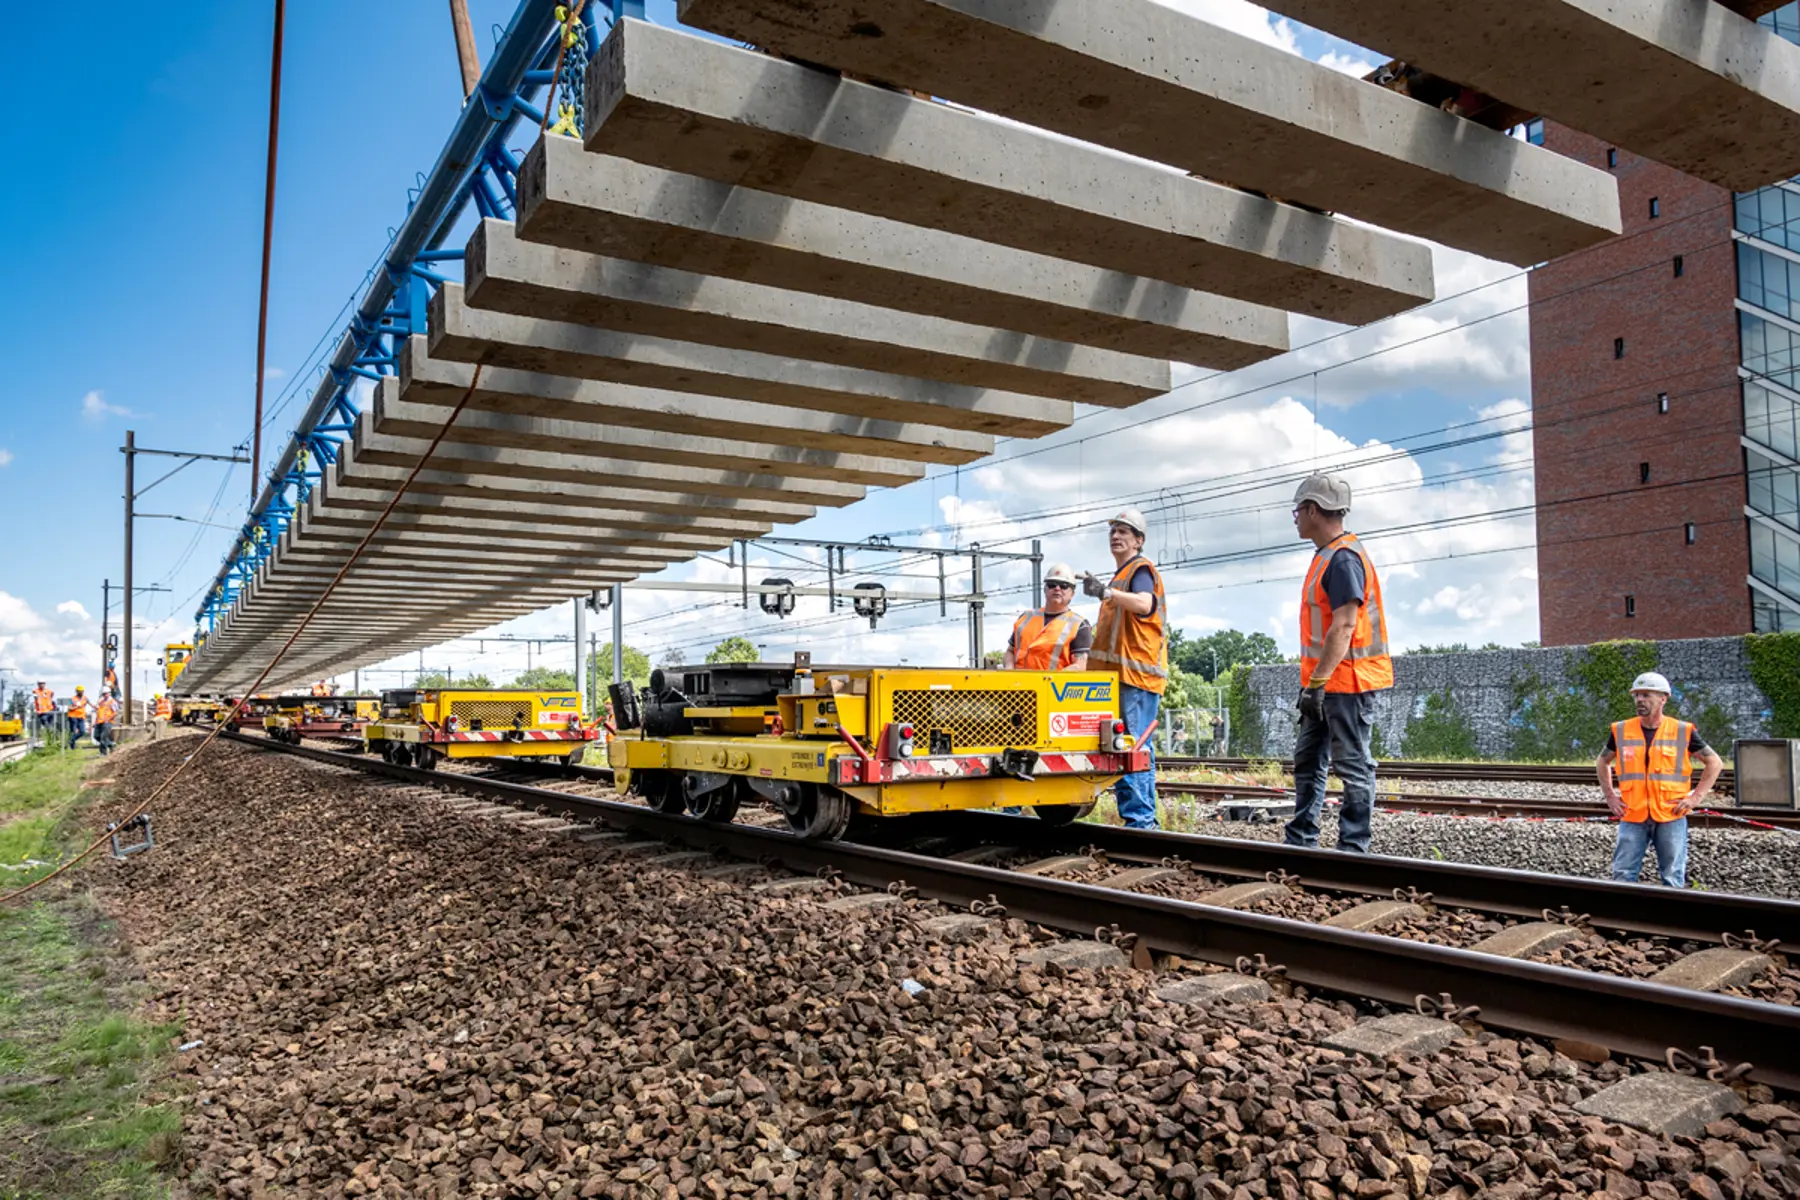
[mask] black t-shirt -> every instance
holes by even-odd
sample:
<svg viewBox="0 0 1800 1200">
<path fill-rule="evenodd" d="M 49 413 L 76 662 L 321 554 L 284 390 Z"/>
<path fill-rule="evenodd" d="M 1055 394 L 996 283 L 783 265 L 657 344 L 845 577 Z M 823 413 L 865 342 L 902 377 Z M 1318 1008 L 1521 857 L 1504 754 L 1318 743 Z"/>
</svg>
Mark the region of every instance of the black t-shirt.
<svg viewBox="0 0 1800 1200">
<path fill-rule="evenodd" d="M 1322 581 L 1330 606 L 1333 611 L 1349 603 L 1365 603 L 1366 579 L 1361 556 L 1355 551 L 1345 546 L 1335 552 L 1323 575 Z"/>
<path fill-rule="evenodd" d="M 1710 749 L 1699 735 L 1697 725 L 1690 725 L 1690 734 L 1688 749 L 1690 756 L 1696 756 Z M 1617 748 L 1615 736 L 1610 727 L 1605 750 L 1616 754 Z M 1646 730 L 1647 737 L 1652 735 L 1652 731 Z"/>
</svg>

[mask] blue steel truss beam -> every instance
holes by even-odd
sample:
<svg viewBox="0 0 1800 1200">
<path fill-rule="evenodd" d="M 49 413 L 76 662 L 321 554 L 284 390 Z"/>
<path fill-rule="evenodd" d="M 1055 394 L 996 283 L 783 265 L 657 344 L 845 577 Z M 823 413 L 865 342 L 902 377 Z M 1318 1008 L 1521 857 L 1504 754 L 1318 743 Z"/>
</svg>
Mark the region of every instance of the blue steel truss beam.
<svg viewBox="0 0 1800 1200">
<path fill-rule="evenodd" d="M 551 85 L 559 25 L 555 0 L 521 0 L 432 169 L 410 199 L 408 214 L 393 237 L 290 440 L 270 474 L 195 617 L 208 633 L 269 554 L 323 472 L 315 467 L 336 461 L 338 442 L 352 431 L 359 412 L 352 391 L 358 379 L 377 381 L 394 373 L 399 340 L 425 327 L 429 295 L 446 280 L 430 263 L 461 259 L 462 251 L 443 246 L 471 202 L 482 216 L 511 216 L 517 198 L 516 177 L 520 163 L 507 144 L 522 119 L 542 124 L 542 110 L 530 103 L 530 95 Z M 644 18 L 644 0 L 593 0 L 582 12 L 589 52 L 599 47 L 598 10 L 605 4 L 615 21 L 622 16 Z"/>
</svg>

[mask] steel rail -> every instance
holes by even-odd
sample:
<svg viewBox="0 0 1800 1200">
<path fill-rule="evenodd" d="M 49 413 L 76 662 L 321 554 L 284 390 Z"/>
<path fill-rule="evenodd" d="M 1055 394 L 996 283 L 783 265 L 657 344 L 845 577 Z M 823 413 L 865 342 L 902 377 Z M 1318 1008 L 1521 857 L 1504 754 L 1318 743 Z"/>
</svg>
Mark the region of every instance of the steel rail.
<svg viewBox="0 0 1800 1200">
<path fill-rule="evenodd" d="M 1375 803 L 1378 809 L 1458 816 L 1612 820 L 1605 805 L 1575 802 L 1414 793 L 1378 792 Z M 1294 789 L 1256 785 L 1158 780 L 1158 793 L 1207 798 L 1248 800 L 1292 798 Z M 1735 828 L 1750 820 L 1778 828 L 1800 828 L 1800 812 L 1729 806 L 1720 810 L 1697 810 L 1688 817 L 1690 827 Z"/>
<path fill-rule="evenodd" d="M 1436 762 L 1412 760 L 1384 760 L 1377 766 L 1378 777 L 1484 782 L 1503 781 L 1582 785 L 1595 783 L 1594 769 L 1591 765 L 1460 762 Z M 1271 763 L 1290 774 L 1293 768 L 1292 759 L 1255 759 L 1235 757 L 1158 756 L 1159 767 L 1169 769 L 1197 769 L 1240 770 Z M 1720 776 L 1717 786 L 1728 791 L 1734 787 L 1734 771 L 1728 767 Z"/>
<path fill-rule="evenodd" d="M 1545 910 L 1567 909 L 1597 927 L 1686 940 L 1719 941 L 1725 933 L 1741 934 L 1753 929 L 1758 936 L 1800 945 L 1800 903 L 1741 894 L 1670 889 L 1508 869 L 1375 854 L 1361 855 L 1242 839 L 1091 824 L 1057 828 L 1026 819 L 986 813 L 958 813 L 955 825 L 958 836 L 1033 850 L 1064 850 L 1071 844 L 1096 846 L 1110 856 L 1156 862 L 1171 855 L 1213 874 L 1260 879 L 1278 873 L 1293 876 L 1304 886 L 1387 897 L 1411 887 L 1431 893 L 1435 904 L 1542 919 Z"/>
<path fill-rule="evenodd" d="M 850 883 L 879 888 L 901 881 L 930 898 L 963 906 L 993 898 L 1006 907 L 1007 915 L 1081 934 L 1114 925 L 1157 951 L 1224 966 L 1260 954 L 1298 984 L 1409 1007 L 1421 996 L 1449 995 L 1464 1003 L 1479 1001 L 1482 1022 L 1539 1037 L 1590 1042 L 1633 1057 L 1661 1061 L 1670 1047 L 1690 1051 L 1706 1044 L 1725 1062 L 1753 1064 L 1751 1077 L 1783 1090 L 1800 1090 L 1800 1009 L 1358 932 L 850 843 L 804 841 L 788 833 L 654 812 L 646 807 L 465 775 L 447 775 L 347 755 L 226 733 L 231 740 L 380 777 L 472 794 L 812 874 L 828 868 Z"/>
</svg>

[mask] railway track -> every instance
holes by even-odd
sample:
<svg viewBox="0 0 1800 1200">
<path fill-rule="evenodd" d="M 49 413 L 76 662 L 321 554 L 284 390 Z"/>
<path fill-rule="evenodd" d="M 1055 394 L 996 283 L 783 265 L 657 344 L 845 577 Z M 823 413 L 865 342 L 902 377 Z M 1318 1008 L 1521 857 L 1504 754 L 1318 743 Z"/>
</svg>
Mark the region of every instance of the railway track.
<svg viewBox="0 0 1800 1200">
<path fill-rule="evenodd" d="M 1376 808 L 1392 811 L 1475 817 L 1499 817 L 1547 820 L 1584 820 L 1607 821 L 1612 819 L 1604 804 L 1421 793 L 1377 792 Z M 1258 785 L 1207 783 L 1158 780 L 1159 793 L 1213 800 L 1267 800 L 1293 796 L 1291 789 Z M 1773 828 L 1800 830 L 1800 813 L 1782 810 L 1701 809 L 1689 816 L 1690 826 L 1728 828 L 1741 827 L 1747 822 Z"/>
<path fill-rule="evenodd" d="M 1592 785 L 1595 779 L 1592 765 L 1578 765 L 1384 760 L 1379 764 L 1378 776 L 1399 779 L 1488 782 L 1505 781 L 1529 783 Z M 1232 757 L 1158 757 L 1158 767 L 1170 769 L 1209 769 L 1223 771 L 1243 771 L 1272 762 L 1291 774 L 1293 761 Z M 1728 767 L 1721 775 L 1716 786 L 1720 791 L 1734 791 L 1734 772 Z"/>
<path fill-rule="evenodd" d="M 1152 952 L 1223 966 L 1268 963 L 1293 983 L 1409 1008 L 1430 995 L 1479 1002 L 1482 1022 L 1535 1036 L 1596 1044 L 1629 1056 L 1661 1061 L 1671 1048 L 1694 1054 L 1705 1045 L 1726 1062 L 1752 1064 L 1752 1077 L 1785 1090 L 1800 1090 L 1800 1008 L 1140 892 L 943 856 L 949 844 L 1000 846 L 1020 856 L 1099 851 L 1114 865 L 1178 862 L 1211 875 L 1393 898 L 1396 890 L 1418 901 L 1540 919 L 1553 916 L 1574 924 L 1704 942 L 1743 943 L 1753 929 L 1763 951 L 1775 952 L 1774 940 L 1800 942 L 1800 903 L 1714 893 L 1689 893 L 1446 863 L 1339 854 L 1234 840 L 1086 825 L 1060 829 L 1016 817 L 961 812 L 949 820 L 883 823 L 870 841 L 808 842 L 775 828 L 705 822 L 590 793 L 605 783 L 582 767 L 560 779 L 528 767 L 537 784 L 470 771 L 429 772 L 307 746 L 288 746 L 245 735 L 226 735 L 242 743 L 401 782 L 432 787 L 810 875 L 827 871 L 844 883 L 879 890 L 897 888 L 962 908 L 983 908 L 1084 937 L 1114 930 L 1142 956 Z"/>
</svg>

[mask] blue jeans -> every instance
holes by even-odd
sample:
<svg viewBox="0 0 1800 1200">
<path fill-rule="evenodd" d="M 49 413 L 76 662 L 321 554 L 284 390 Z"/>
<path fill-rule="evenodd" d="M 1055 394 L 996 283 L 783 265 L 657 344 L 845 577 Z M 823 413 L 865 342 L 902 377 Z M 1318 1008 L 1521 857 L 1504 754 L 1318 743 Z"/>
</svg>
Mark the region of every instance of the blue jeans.
<svg viewBox="0 0 1800 1200">
<path fill-rule="evenodd" d="M 1684 889 L 1687 853 L 1687 822 L 1684 818 L 1668 822 L 1619 822 L 1610 876 L 1617 882 L 1634 883 L 1639 881 L 1647 850 L 1654 844 L 1658 873 L 1663 886 Z"/>
<path fill-rule="evenodd" d="M 96 723 L 93 730 L 94 741 L 102 755 L 110 754 L 115 745 L 112 733 L 113 729 L 112 722 Z"/>
<path fill-rule="evenodd" d="M 1334 766 L 1344 784 L 1339 815 L 1337 849 L 1357 853 L 1369 853 L 1376 766 L 1371 753 L 1375 692 L 1339 693 L 1324 693 L 1324 721 L 1302 718 L 1297 734 L 1294 766 L 1296 811 L 1285 828 L 1284 841 L 1291 846 L 1317 847 L 1319 835 L 1319 817 L 1325 800 L 1327 775 Z"/>
<path fill-rule="evenodd" d="M 68 733 L 68 748 L 73 749 L 77 743 L 86 733 L 86 719 L 76 719 L 70 718 L 67 723 Z"/>
<path fill-rule="evenodd" d="M 1153 829 L 1158 827 L 1157 797 L 1155 783 L 1155 762 L 1153 745 L 1145 743 L 1150 755 L 1150 769 L 1124 775 L 1115 786 L 1116 805 L 1120 816 L 1128 827 Z M 1139 738 L 1157 717 L 1160 695 L 1120 682 L 1122 716 L 1128 732 Z"/>
</svg>

